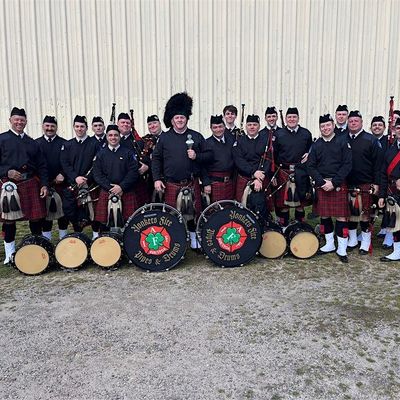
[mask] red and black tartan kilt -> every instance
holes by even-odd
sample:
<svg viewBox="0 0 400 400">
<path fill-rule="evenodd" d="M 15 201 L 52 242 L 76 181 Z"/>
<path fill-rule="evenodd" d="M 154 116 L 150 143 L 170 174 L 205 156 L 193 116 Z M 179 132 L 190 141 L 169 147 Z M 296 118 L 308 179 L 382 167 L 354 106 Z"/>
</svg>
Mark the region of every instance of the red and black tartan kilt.
<svg viewBox="0 0 400 400">
<path fill-rule="evenodd" d="M 108 207 L 109 193 L 102 189 L 101 188 L 95 210 L 95 220 L 106 225 L 108 221 Z M 123 193 L 121 201 L 122 201 L 122 214 L 125 222 L 129 218 L 138 207 L 135 193 L 131 192 L 126 192 L 128 193 Z"/>
<path fill-rule="evenodd" d="M 327 192 L 320 188 L 317 188 L 317 201 L 313 205 L 313 212 L 317 215 L 324 217 L 350 217 L 350 210 L 349 206 L 347 184 L 342 184 L 339 191 L 335 190 Z"/>
<path fill-rule="evenodd" d="M 181 188 L 188 187 L 193 188 L 194 192 L 194 206 L 197 219 L 200 216 L 202 211 L 201 196 L 201 190 L 199 180 L 195 177 L 194 181 L 184 184 L 168 182 L 165 184 L 165 188 L 164 199 L 165 203 L 175 208 L 177 207 L 177 197 Z"/>
<path fill-rule="evenodd" d="M 367 183 L 365 184 L 359 184 L 351 186 L 351 188 L 355 187 L 361 189 L 361 193 L 362 209 L 363 216 L 370 218 L 371 215 L 373 215 L 373 211 L 371 208 L 374 203 L 374 196 L 368 192 L 371 190 L 371 184 Z"/>
<path fill-rule="evenodd" d="M 37 178 L 35 177 L 29 179 L 25 181 L 14 182 L 17 186 L 17 190 L 20 200 L 21 205 L 21 209 L 24 215 L 25 216 L 19 220 L 26 220 L 30 221 L 45 218 L 47 213 L 46 208 L 45 199 L 40 199 L 40 184 Z M 3 183 L 11 180 L 7 178 L 3 178 L 2 181 Z M 1 219 L 2 223 L 5 220 Z"/>
<path fill-rule="evenodd" d="M 235 199 L 239 202 L 243 201 L 242 200 L 243 193 L 248 183 L 248 182 L 252 180 L 251 178 L 244 177 L 238 174 L 236 182 Z M 265 198 L 268 210 L 270 211 L 274 208 L 270 208 L 271 202 L 269 198 L 268 199 L 267 194 L 265 194 L 266 198 Z M 266 180 L 264 180 L 263 183 L 263 189 L 265 189 L 267 185 Z"/>
<path fill-rule="evenodd" d="M 212 189 L 211 190 L 211 203 L 218 201 L 225 200 L 234 200 L 234 192 L 235 188 L 234 186 L 234 182 L 231 177 L 227 182 L 212 182 L 211 185 Z M 222 172 L 213 172 L 208 175 L 212 178 L 213 177 L 223 178 L 230 175 Z"/>
<path fill-rule="evenodd" d="M 294 173 L 294 172 L 287 169 L 285 169 L 281 168 L 278 173 L 277 176 L 277 187 L 278 187 L 283 184 L 284 184 L 282 188 L 275 194 L 275 207 L 278 208 L 290 208 L 289 206 L 284 203 L 286 194 L 285 185 L 288 179 L 289 175 Z M 295 207 L 305 207 L 311 204 L 310 201 L 304 200 L 302 200 L 300 205 Z"/>
<path fill-rule="evenodd" d="M 140 177 L 138 182 L 134 185 L 134 189 L 133 189 L 136 196 L 136 200 L 139 208 L 145 204 L 149 203 L 150 201 L 151 196 L 149 192 L 149 187 L 146 181 L 141 177 Z"/>
</svg>

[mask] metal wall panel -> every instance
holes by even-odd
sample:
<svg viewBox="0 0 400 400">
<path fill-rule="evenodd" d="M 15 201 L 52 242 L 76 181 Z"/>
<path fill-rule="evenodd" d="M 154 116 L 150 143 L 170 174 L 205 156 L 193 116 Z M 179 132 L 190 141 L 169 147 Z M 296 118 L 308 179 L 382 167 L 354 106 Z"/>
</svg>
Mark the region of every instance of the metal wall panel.
<svg viewBox="0 0 400 400">
<path fill-rule="evenodd" d="M 333 112 L 337 104 L 347 103 L 352 110 L 358 108 L 363 113 L 366 127 L 374 114 L 387 115 L 389 95 L 395 95 L 400 109 L 400 23 L 400 0 L 34 0 L 0 0 L 0 130 L 7 130 L 10 108 L 15 105 L 26 108 L 29 117 L 28 132 L 35 137 L 40 136 L 42 119 L 45 114 L 54 114 L 58 117 L 60 134 L 72 138 L 72 120 L 75 114 L 86 114 L 89 120 L 96 114 L 108 121 L 112 102 L 117 102 L 117 112 L 135 110 L 136 127 L 144 134 L 146 116 L 157 112 L 162 117 L 166 101 L 174 92 L 186 90 L 193 96 L 194 106 L 190 126 L 208 135 L 209 115 L 220 113 L 224 105 L 246 103 L 246 113 L 264 114 L 265 106 L 274 105 L 284 110 L 295 105 L 300 109 L 301 123 L 317 135 L 318 117 L 321 113 Z"/>
</svg>

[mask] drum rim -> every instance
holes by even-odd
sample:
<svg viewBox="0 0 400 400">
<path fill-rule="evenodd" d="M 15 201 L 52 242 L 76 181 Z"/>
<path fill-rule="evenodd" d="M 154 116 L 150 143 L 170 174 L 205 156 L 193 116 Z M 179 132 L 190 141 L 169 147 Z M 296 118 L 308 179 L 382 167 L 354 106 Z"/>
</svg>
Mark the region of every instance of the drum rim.
<svg viewBox="0 0 400 400">
<path fill-rule="evenodd" d="M 262 235 L 262 241 L 259 249 L 259 253 L 263 258 L 270 259 L 276 259 L 284 257 L 288 252 L 288 244 L 287 240 L 285 236 L 282 232 L 279 232 L 274 230 L 270 230 L 268 231 L 264 231 Z M 269 257 L 262 254 L 261 249 L 263 247 L 264 239 L 264 235 L 269 234 L 267 233 L 271 233 L 276 234 L 281 236 L 285 242 L 285 248 L 283 252 L 279 255 L 274 257 Z"/>
<path fill-rule="evenodd" d="M 119 241 L 118 239 L 112 236 L 112 235 L 116 235 L 116 236 L 120 235 L 122 239 L 122 235 L 119 234 L 114 232 L 104 232 L 92 241 L 89 251 L 89 255 L 94 264 L 103 269 L 117 269 L 121 261 L 125 254 L 122 240 Z M 121 251 L 120 255 L 117 261 L 113 264 L 109 266 L 100 265 L 98 262 L 96 262 L 92 254 L 92 249 L 95 244 L 99 239 L 103 238 L 105 237 L 111 239 L 117 243 L 118 244 Z"/>
<path fill-rule="evenodd" d="M 13 254 L 12 259 L 12 263 L 15 268 L 24 275 L 31 276 L 39 275 L 45 272 L 50 266 L 54 261 L 53 258 L 54 258 L 54 254 L 53 254 L 49 254 L 49 253 L 46 248 L 34 243 L 30 243 L 25 245 L 20 248 L 16 249 L 16 252 Z M 16 260 L 17 255 L 19 251 L 27 247 L 28 246 L 34 246 L 38 247 L 42 249 L 46 252 L 48 259 L 47 265 L 40 271 L 39 272 L 31 273 L 26 272 L 21 270 L 17 265 Z M 30 235 L 33 236 L 40 236 L 38 235 Z M 46 240 L 52 245 L 48 240 L 44 238 Z M 54 246 L 53 248 L 53 253 L 54 253 Z"/>
<path fill-rule="evenodd" d="M 300 259 L 309 259 L 316 255 L 317 251 L 318 253 L 319 245 L 320 245 L 318 236 L 313 232 L 309 232 L 303 231 L 295 235 L 290 242 L 289 245 L 290 254 L 292 254 L 295 258 Z M 291 245 L 293 240 L 299 234 L 303 234 L 301 233 L 311 235 L 317 241 L 316 244 L 316 250 L 313 254 L 306 257 L 301 257 L 295 254 L 292 249 Z"/>
</svg>

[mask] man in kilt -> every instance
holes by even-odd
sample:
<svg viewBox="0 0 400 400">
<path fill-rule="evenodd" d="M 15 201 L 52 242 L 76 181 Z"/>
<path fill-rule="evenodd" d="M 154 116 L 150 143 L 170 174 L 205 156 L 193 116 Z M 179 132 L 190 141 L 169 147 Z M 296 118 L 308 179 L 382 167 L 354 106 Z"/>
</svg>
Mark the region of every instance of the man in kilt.
<svg viewBox="0 0 400 400">
<path fill-rule="evenodd" d="M 278 112 L 275 106 L 270 106 L 266 108 L 265 115 L 266 126 L 260 130 L 260 135 L 267 135 L 268 139 L 268 152 L 267 157 L 271 162 L 271 174 L 275 174 L 276 170 L 274 151 L 275 132 L 281 128 L 277 125 L 278 117 Z M 276 178 L 273 178 L 273 180 L 267 191 L 268 201 L 267 199 L 268 206 L 269 211 L 275 211 L 275 195 L 269 196 L 273 191 L 276 186 Z M 280 213 L 276 210 L 277 216 Z"/>
<path fill-rule="evenodd" d="M 213 159 L 211 163 L 206 166 L 206 170 L 202 179 L 204 188 L 204 193 L 209 195 L 212 203 L 217 201 L 234 199 L 234 164 L 232 150 L 235 139 L 231 134 L 225 132 L 225 127 L 222 115 L 217 115 L 210 118 L 210 127 L 212 132 L 212 136 L 206 139 L 208 146 L 213 151 Z"/>
<path fill-rule="evenodd" d="M 382 209 L 385 205 L 385 201 L 389 195 L 396 202 L 394 209 L 398 210 L 397 212 L 393 210 L 390 214 L 387 209 L 385 212 L 383 219 L 383 225 L 389 229 L 389 224 L 393 239 L 393 251 L 388 255 L 383 257 L 379 260 L 386 262 L 396 261 L 400 260 L 400 230 L 396 229 L 399 225 L 400 211 L 399 204 L 400 206 L 400 119 L 397 119 L 394 128 L 396 139 L 394 143 L 389 147 L 384 156 L 381 171 L 381 177 L 379 191 L 379 197 L 378 206 Z M 393 215 L 395 221 L 390 221 Z"/>
<path fill-rule="evenodd" d="M 61 199 L 63 190 L 66 189 L 65 178 L 62 170 L 60 158 L 61 154 L 61 148 L 68 142 L 57 134 L 57 119 L 53 116 L 46 115 L 43 120 L 42 129 L 44 135 L 36 140 L 40 147 L 47 166 L 49 182 L 49 192 L 46 201 L 46 208 L 47 214 L 42 223 L 42 235 L 51 241 L 52 233 L 53 220 L 58 219 L 59 238 L 62 239 L 67 233 L 68 223 L 68 219 L 63 215 Z"/>
<path fill-rule="evenodd" d="M 88 126 L 86 117 L 82 116 L 76 115 L 73 122 L 73 126 L 75 137 L 67 141 L 61 150 L 61 157 L 60 157 L 62 169 L 66 177 L 67 188 L 63 192 L 63 210 L 66 217 L 72 224 L 75 232 L 82 232 L 83 228 L 94 220 L 94 215 L 91 215 L 94 210 L 94 206 L 91 201 L 85 202 L 88 197 L 82 197 L 83 190 L 87 190 L 92 189 L 93 179 L 92 175 L 93 163 L 97 154 L 100 149 L 100 145 L 97 140 L 87 135 Z M 98 232 L 93 230 L 93 240 L 98 236 Z"/>
<path fill-rule="evenodd" d="M 246 119 L 246 135 L 240 136 L 235 144 L 233 148 L 233 157 L 238 172 L 235 195 L 237 201 L 242 202 L 243 195 L 248 184 L 252 184 L 254 192 L 262 193 L 262 196 L 256 196 L 257 204 L 246 205 L 255 212 L 260 212 L 262 218 L 266 219 L 267 207 L 265 189 L 269 181 L 269 175 L 271 162 L 267 159 L 268 149 L 268 139 L 267 135 L 259 135 L 260 125 L 260 120 L 258 115 L 248 115 Z"/>
<path fill-rule="evenodd" d="M 303 221 L 305 216 L 304 207 L 308 203 L 307 199 L 309 191 L 309 180 L 305 165 L 312 142 L 312 136 L 309 130 L 299 125 L 299 113 L 297 107 L 289 108 L 286 113 L 286 127 L 279 129 L 275 134 L 274 151 L 276 163 L 280 169 L 277 178 L 277 184 L 279 189 L 275 197 L 275 203 L 277 211 L 282 226 L 287 226 L 289 222 L 289 208 L 295 208 L 295 219 L 298 221 Z"/>
<path fill-rule="evenodd" d="M 0 134 L 0 173 L 2 186 L 1 191 L 1 217 L 3 224 L 2 228 L 5 250 L 4 264 L 9 263 L 12 255 L 15 251 L 16 220 L 28 220 L 30 228 L 32 234 L 41 235 L 41 219 L 46 216 L 45 198 L 47 194 L 48 180 L 48 174 L 46 164 L 38 143 L 24 132 L 27 121 L 25 110 L 14 107 L 11 112 L 9 121 L 11 126 L 8 131 Z"/>
<path fill-rule="evenodd" d="M 208 147 L 205 139 L 200 133 L 187 127 L 189 118 L 192 113 L 193 99 L 185 93 L 179 93 L 172 96 L 166 104 L 164 119 L 165 126 L 170 129 L 161 135 L 153 153 L 152 164 L 154 187 L 156 191 L 165 193 L 165 203 L 178 209 L 177 200 L 183 193 L 189 193 L 185 205 L 185 210 L 179 209 L 187 219 L 187 226 L 190 233 L 191 248 L 196 249 L 200 247 L 195 235 L 195 221 L 201 213 L 201 191 L 199 183 L 199 178 L 202 170 L 208 163 L 212 161 L 213 153 Z"/>
<path fill-rule="evenodd" d="M 380 142 L 371 134 L 363 130 L 363 121 L 359 110 L 349 112 L 348 125 L 349 133 L 347 137 L 352 150 L 352 170 L 348 176 L 347 181 L 349 188 L 349 202 L 351 214 L 349 225 L 349 235 L 348 248 L 353 249 L 358 246 L 357 233 L 357 228 L 358 222 L 360 222 L 361 232 L 361 241 L 359 252 L 362 256 L 368 254 L 371 244 L 371 235 L 372 227 L 370 226 L 371 208 L 374 202 L 373 193 L 378 194 L 380 176 L 383 154 Z"/>
<path fill-rule="evenodd" d="M 129 149 L 135 153 L 139 166 L 139 172 L 140 176 L 135 185 L 135 193 L 138 207 L 142 206 L 150 201 L 151 194 L 149 192 L 148 180 L 151 172 L 149 171 L 151 163 L 149 156 L 143 153 L 144 147 L 145 145 L 143 139 L 138 134 L 134 128 L 134 122 L 127 113 L 119 113 L 117 120 L 117 125 L 121 134 L 121 138 L 120 145 Z"/>
<path fill-rule="evenodd" d="M 328 114 L 319 117 L 319 124 L 321 136 L 312 146 L 308 159 L 307 166 L 308 172 L 314 182 L 316 193 L 314 200 L 314 213 L 321 216 L 320 232 L 325 235 L 326 244 L 317 253 L 321 255 L 330 253 L 335 251 L 341 261 L 347 263 L 348 224 L 347 220 L 350 215 L 350 211 L 348 201 L 348 192 L 345 180 L 352 168 L 352 155 L 350 146 L 345 136 L 335 134 L 333 118 Z M 338 242 L 337 251 L 334 239 L 334 229 L 336 234 Z M 332 217 L 336 218 L 335 230 L 334 227 Z"/>
<path fill-rule="evenodd" d="M 103 224 L 102 230 L 113 228 L 123 228 L 124 224 L 137 208 L 137 200 L 133 191 L 135 184 L 139 177 L 138 165 L 134 151 L 120 145 L 120 133 L 117 125 L 108 125 L 106 133 L 107 146 L 101 149 L 96 158 L 93 169 L 94 180 L 101 188 L 96 208 L 95 220 Z"/>
</svg>

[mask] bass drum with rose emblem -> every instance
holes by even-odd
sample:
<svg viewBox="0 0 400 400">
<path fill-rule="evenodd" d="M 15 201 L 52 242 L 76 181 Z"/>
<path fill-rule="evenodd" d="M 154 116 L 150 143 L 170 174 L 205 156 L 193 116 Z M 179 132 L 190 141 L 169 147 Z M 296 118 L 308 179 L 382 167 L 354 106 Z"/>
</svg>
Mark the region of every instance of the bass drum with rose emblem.
<svg viewBox="0 0 400 400">
<path fill-rule="evenodd" d="M 163 203 L 150 203 L 136 210 L 133 215 L 129 218 L 124 228 L 123 241 L 124 249 L 127 256 L 135 265 L 148 271 L 166 271 L 176 266 L 183 258 L 187 250 L 188 233 L 185 222 L 181 213 L 173 207 Z"/>
<path fill-rule="evenodd" d="M 240 204 L 239 202 L 231 200 L 222 200 L 212 204 L 205 209 L 199 218 L 196 231 L 198 239 L 204 252 L 209 259 L 219 266 L 224 267 L 233 267 L 242 266 L 254 258 L 259 250 L 262 239 L 262 229 L 254 213 Z"/>
</svg>

